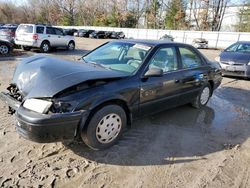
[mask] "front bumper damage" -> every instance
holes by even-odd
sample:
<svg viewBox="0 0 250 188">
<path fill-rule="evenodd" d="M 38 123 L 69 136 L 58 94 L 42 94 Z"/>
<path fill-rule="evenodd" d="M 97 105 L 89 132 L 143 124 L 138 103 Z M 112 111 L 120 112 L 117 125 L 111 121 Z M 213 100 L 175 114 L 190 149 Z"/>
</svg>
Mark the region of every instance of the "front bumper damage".
<svg viewBox="0 0 250 188">
<path fill-rule="evenodd" d="M 74 139 L 77 135 L 78 128 L 80 124 L 84 124 L 87 118 L 87 111 L 80 111 L 64 113 L 46 114 L 42 114 L 28 110 L 21 105 L 21 103 L 13 98 L 7 93 L 2 92 L 0 95 L 0 99 L 4 101 L 11 109 L 15 110 L 16 124 L 16 129 L 20 135 L 27 139 L 37 142 L 44 143 L 59 141 L 70 139 Z"/>
</svg>

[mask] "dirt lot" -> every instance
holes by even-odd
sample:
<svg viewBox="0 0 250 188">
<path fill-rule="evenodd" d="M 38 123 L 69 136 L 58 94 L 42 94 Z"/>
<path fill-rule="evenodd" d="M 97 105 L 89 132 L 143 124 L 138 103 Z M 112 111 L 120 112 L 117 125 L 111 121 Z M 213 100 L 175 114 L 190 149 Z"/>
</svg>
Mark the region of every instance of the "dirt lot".
<svg viewBox="0 0 250 188">
<path fill-rule="evenodd" d="M 224 78 L 221 87 L 216 90 L 207 107 L 197 110 L 187 105 L 166 111 L 140 120 L 133 123 L 133 128 L 126 132 L 118 144 L 106 151 L 93 151 L 89 149 L 82 143 L 73 142 L 42 144 L 31 142 L 20 137 L 15 130 L 15 121 L 13 117 L 7 114 L 7 106 L 0 101 L 0 187 L 101 187 L 129 187 L 133 188 L 146 187 L 223 187 L 250 187 L 250 102 L 250 81 L 236 78 Z M 77 41 L 77 49 L 74 53 L 63 50 L 58 50 L 51 53 L 62 58 L 77 59 L 85 52 L 104 42 L 104 40 L 82 39 Z M 10 60 L 0 60 L 0 91 L 4 90 L 10 81 L 19 56 Z M 202 52 L 212 59 L 220 52 L 204 49 Z M 33 54 L 38 52 L 30 52 L 20 58 Z"/>
</svg>

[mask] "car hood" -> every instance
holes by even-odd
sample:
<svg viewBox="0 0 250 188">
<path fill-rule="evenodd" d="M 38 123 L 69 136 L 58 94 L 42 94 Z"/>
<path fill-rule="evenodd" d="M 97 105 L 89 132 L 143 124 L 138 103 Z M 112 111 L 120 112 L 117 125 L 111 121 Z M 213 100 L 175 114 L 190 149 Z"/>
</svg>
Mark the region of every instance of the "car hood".
<svg viewBox="0 0 250 188">
<path fill-rule="evenodd" d="M 231 61 L 242 64 L 246 64 L 250 62 L 250 53 L 246 53 L 232 52 L 225 52 L 225 51 L 221 53 L 220 56 L 220 61 Z"/>
<path fill-rule="evenodd" d="M 97 80 L 101 79 L 114 78 L 125 77 L 128 75 L 121 72 L 111 70 L 100 67 L 96 65 L 80 62 L 76 62 L 64 60 L 48 56 L 32 56 L 21 61 L 17 66 L 13 77 L 12 84 L 16 85 L 24 97 L 25 98 L 31 98 L 52 97 L 61 91 L 70 87 L 84 82 L 88 80 Z"/>
</svg>

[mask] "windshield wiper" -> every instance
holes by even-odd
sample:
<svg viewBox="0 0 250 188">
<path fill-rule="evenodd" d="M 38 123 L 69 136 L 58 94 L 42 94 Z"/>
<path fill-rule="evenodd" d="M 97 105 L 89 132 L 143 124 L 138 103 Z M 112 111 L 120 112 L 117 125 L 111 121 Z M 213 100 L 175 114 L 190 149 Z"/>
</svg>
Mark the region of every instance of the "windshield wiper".
<svg viewBox="0 0 250 188">
<path fill-rule="evenodd" d="M 99 67 L 107 69 L 109 67 L 107 67 L 102 64 L 101 64 L 94 62 L 86 62 L 92 64 Z"/>
</svg>

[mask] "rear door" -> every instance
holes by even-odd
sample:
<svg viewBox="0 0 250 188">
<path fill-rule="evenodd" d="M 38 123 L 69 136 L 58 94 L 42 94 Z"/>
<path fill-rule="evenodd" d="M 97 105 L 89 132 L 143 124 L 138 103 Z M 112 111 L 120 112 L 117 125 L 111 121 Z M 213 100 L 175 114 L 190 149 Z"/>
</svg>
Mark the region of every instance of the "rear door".
<svg viewBox="0 0 250 188">
<path fill-rule="evenodd" d="M 58 46 L 62 46 L 63 47 L 67 46 L 67 40 L 66 35 L 64 35 L 63 31 L 61 29 L 55 28 L 54 28 L 57 38 L 56 39 L 57 41 L 56 42 Z"/>
<path fill-rule="evenodd" d="M 60 46 L 58 42 L 58 35 L 57 37 L 56 32 L 54 28 L 50 27 L 46 27 L 46 36 L 49 41 L 51 46 Z"/>
<path fill-rule="evenodd" d="M 181 72 L 183 76 L 182 80 L 180 80 L 181 87 L 182 89 L 181 91 L 182 95 L 180 95 L 180 99 L 182 103 L 188 102 L 197 96 L 200 91 L 202 87 L 208 80 L 208 74 L 209 68 L 206 62 L 205 61 L 196 50 L 195 50 L 188 46 L 180 46 L 178 51 L 181 63 Z"/>
<path fill-rule="evenodd" d="M 182 79 L 182 75 L 179 69 L 179 65 L 177 55 L 177 49 L 173 46 L 165 46 L 158 49 L 150 61 L 147 69 L 154 68 L 158 68 L 162 69 L 164 73 L 162 77 L 154 77 L 144 78 L 141 80 L 140 97 L 140 109 L 141 115 L 151 114 L 171 107 L 179 105 L 179 96 L 182 89 L 180 81 Z"/>
</svg>

